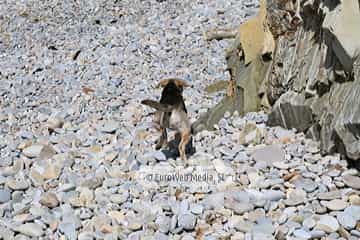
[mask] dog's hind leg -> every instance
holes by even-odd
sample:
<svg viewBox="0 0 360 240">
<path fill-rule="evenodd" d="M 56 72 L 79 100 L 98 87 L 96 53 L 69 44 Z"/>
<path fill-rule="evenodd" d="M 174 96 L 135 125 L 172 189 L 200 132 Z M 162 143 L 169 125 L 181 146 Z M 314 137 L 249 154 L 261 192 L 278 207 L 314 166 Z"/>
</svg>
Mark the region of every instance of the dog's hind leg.
<svg viewBox="0 0 360 240">
<path fill-rule="evenodd" d="M 178 148 L 180 155 L 181 160 L 185 161 L 187 160 L 186 153 L 186 146 L 190 139 L 191 133 L 190 131 L 185 131 L 181 133 L 181 140 Z"/>
<path fill-rule="evenodd" d="M 156 150 L 158 150 L 165 144 L 167 144 L 167 133 L 166 128 L 161 128 L 161 135 L 159 139 L 157 144 L 156 145 Z"/>
</svg>

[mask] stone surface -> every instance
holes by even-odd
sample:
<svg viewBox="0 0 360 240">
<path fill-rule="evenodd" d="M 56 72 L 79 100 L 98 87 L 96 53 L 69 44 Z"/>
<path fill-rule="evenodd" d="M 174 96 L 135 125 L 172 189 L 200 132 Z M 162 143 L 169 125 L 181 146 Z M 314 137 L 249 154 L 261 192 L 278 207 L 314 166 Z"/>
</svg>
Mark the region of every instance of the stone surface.
<svg viewBox="0 0 360 240">
<path fill-rule="evenodd" d="M 11 197 L 11 194 L 9 190 L 4 189 L 0 189 L 0 203 L 5 203 L 9 201 L 10 201 Z"/>
<path fill-rule="evenodd" d="M 325 202 L 324 205 L 329 209 L 333 211 L 339 211 L 345 209 L 347 207 L 347 203 L 343 200 L 335 199 L 336 200 L 332 200 L 328 202 Z"/>
<path fill-rule="evenodd" d="M 349 175 L 345 175 L 344 177 L 343 175 L 343 180 L 346 185 L 355 189 L 360 189 L 360 177 Z"/>
<path fill-rule="evenodd" d="M 0 53 L 0 239 L 169 239 L 309 239 L 357 239 L 359 234 L 359 196 L 357 184 L 359 172 L 352 168 L 355 161 L 347 161 L 345 156 L 335 153 L 336 148 L 355 160 L 358 149 L 358 96 L 359 60 L 354 58 L 353 72 L 346 72 L 330 45 L 329 33 L 319 36 L 322 17 L 340 11 L 342 6 L 327 7 L 331 1 L 321 2 L 322 9 L 312 0 L 302 13 L 303 25 L 299 23 L 292 4 L 281 5 L 284 1 L 267 1 L 267 20 L 278 46 L 271 55 L 267 44 L 260 50 L 262 39 L 256 39 L 264 26 L 247 30 L 254 35 L 243 35 L 247 42 L 256 41 L 256 51 L 242 51 L 237 45 L 240 38 L 206 41 L 203 32 L 225 27 L 238 29 L 238 25 L 258 14 L 264 19 L 264 5 L 260 14 L 258 1 L 215 0 L 203 1 L 125 1 L 59 1 L 5 2 L 0 9 L 1 28 Z M 178 140 L 174 130 L 168 129 L 168 144 L 156 151 L 155 144 L 159 137 L 154 110 L 139 103 L 145 99 L 160 100 L 162 88 L 157 88 L 159 80 L 168 77 L 182 78 L 192 86 L 182 89 L 190 122 L 196 122 L 213 106 L 225 114 L 213 113 L 205 124 L 215 131 L 204 131 L 192 134 L 186 163 L 178 157 Z M 300 124 L 307 132 L 268 126 L 270 107 L 273 103 L 279 108 L 288 128 Z M 223 92 L 204 92 L 210 84 L 226 86 L 232 78 L 236 97 L 231 99 L 231 85 Z M 271 25 L 273 20 L 290 23 L 290 32 L 280 32 Z M 260 55 L 250 60 L 252 52 Z M 249 65 L 240 65 L 245 58 Z M 275 102 L 282 95 L 280 106 Z M 219 106 L 215 104 L 225 97 Z M 348 45 L 344 52 L 350 53 Z M 321 141 L 310 140 L 309 136 Z"/>
<path fill-rule="evenodd" d="M 186 230 L 193 230 L 195 227 L 196 221 L 196 217 L 192 214 L 183 214 L 178 216 L 178 225 Z"/>
<path fill-rule="evenodd" d="M 57 198 L 56 194 L 49 192 L 50 193 L 45 193 L 40 200 L 40 203 L 45 206 L 50 208 L 54 208 L 54 207 L 58 206 L 59 202 L 58 198 Z"/>
<path fill-rule="evenodd" d="M 252 155 L 253 159 L 257 162 L 265 162 L 270 165 L 275 162 L 281 162 L 285 160 L 285 153 L 283 149 L 278 145 L 272 145 L 261 148 L 260 148 L 254 151 Z"/>
<path fill-rule="evenodd" d="M 338 221 L 334 217 L 327 215 L 322 215 L 317 223 L 315 227 L 318 231 L 319 230 L 323 231 L 327 233 L 331 233 L 335 232 L 339 229 L 339 225 Z"/>
<path fill-rule="evenodd" d="M 39 157 L 42 150 L 44 146 L 42 145 L 32 145 L 24 149 L 23 150 L 23 154 L 28 157 L 32 158 Z"/>
<path fill-rule="evenodd" d="M 23 224 L 18 227 L 16 227 L 16 231 L 17 231 L 27 236 L 32 237 L 39 237 L 43 235 L 44 233 L 43 229 L 42 228 L 39 224 L 33 223 L 26 223 L 24 224 Z"/>
</svg>

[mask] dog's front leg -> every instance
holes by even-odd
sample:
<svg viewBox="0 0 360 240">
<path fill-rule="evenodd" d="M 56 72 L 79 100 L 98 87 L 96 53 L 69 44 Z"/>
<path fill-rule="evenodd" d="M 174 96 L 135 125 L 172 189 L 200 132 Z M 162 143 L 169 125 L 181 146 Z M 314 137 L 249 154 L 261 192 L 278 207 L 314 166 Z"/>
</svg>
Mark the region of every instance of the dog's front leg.
<svg viewBox="0 0 360 240">
<path fill-rule="evenodd" d="M 161 135 L 157 144 L 156 145 L 156 150 L 158 150 L 165 144 L 167 144 L 167 133 L 166 128 L 161 128 Z"/>
<path fill-rule="evenodd" d="M 181 134 L 181 139 L 178 150 L 179 150 L 181 160 L 185 161 L 187 160 L 186 153 L 186 146 L 190 139 L 191 133 L 190 131 L 186 131 L 182 133 Z"/>
</svg>

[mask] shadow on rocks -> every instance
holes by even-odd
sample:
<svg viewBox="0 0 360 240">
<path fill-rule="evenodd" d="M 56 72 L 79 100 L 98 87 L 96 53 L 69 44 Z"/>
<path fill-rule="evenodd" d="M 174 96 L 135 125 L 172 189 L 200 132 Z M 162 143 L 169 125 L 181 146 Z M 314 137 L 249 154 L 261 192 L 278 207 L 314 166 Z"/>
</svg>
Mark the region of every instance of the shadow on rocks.
<svg viewBox="0 0 360 240">
<path fill-rule="evenodd" d="M 163 152 L 167 159 L 175 159 L 180 156 L 180 154 L 178 148 L 180 141 L 181 140 L 179 135 L 176 135 L 174 139 L 168 142 L 167 148 L 160 151 L 162 151 Z M 196 150 L 192 143 L 193 142 L 193 138 L 191 137 L 189 142 L 186 146 L 186 154 L 187 158 L 188 158 L 193 155 L 196 151 Z"/>
</svg>

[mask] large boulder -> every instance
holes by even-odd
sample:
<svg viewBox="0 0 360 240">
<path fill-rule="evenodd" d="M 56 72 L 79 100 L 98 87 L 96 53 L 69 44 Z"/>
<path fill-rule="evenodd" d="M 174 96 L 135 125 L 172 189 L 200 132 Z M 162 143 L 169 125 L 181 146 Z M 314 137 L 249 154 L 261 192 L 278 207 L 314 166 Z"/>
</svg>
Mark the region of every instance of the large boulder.
<svg viewBox="0 0 360 240">
<path fill-rule="evenodd" d="M 261 8 L 259 16 L 265 16 L 259 25 L 268 24 L 268 28 L 275 39 L 276 46 L 270 57 L 270 64 L 262 68 L 264 72 L 255 78 L 251 69 L 255 69 L 261 62 L 268 63 L 264 57 L 264 52 L 259 51 L 259 47 L 253 51 L 249 51 L 249 45 L 243 43 L 243 38 L 234 41 L 234 45 L 228 56 L 228 63 L 232 78 L 236 80 L 237 87 L 242 90 L 241 109 L 243 113 L 266 106 L 265 102 L 271 106 L 268 125 L 279 125 L 286 128 L 295 128 L 311 137 L 321 141 L 321 148 L 323 153 L 341 152 L 352 160 L 360 160 L 360 103 L 359 98 L 360 92 L 360 9 L 358 0 L 335 1 L 325 0 L 301 1 L 286 1 L 266 0 L 267 11 Z M 249 36 L 246 32 L 246 25 L 256 25 L 256 19 L 252 19 L 248 24 L 242 24 L 239 34 Z M 263 42 L 263 34 L 259 37 L 258 42 Z M 300 2 L 300 8 L 295 4 Z"/>
<path fill-rule="evenodd" d="M 269 118 L 269 125 L 280 125 L 287 128 L 296 128 L 321 141 L 321 148 L 323 153 L 330 153 L 337 151 L 342 153 L 352 160 L 360 160 L 360 106 L 360 63 L 360 10 L 358 0 L 334 1 L 313 1 L 302 7 L 300 12 L 304 22 L 295 32 L 292 38 L 280 35 L 277 40 L 277 50 L 274 55 L 271 73 L 266 80 L 268 84 L 267 94 L 270 101 L 273 105 Z"/>
</svg>

